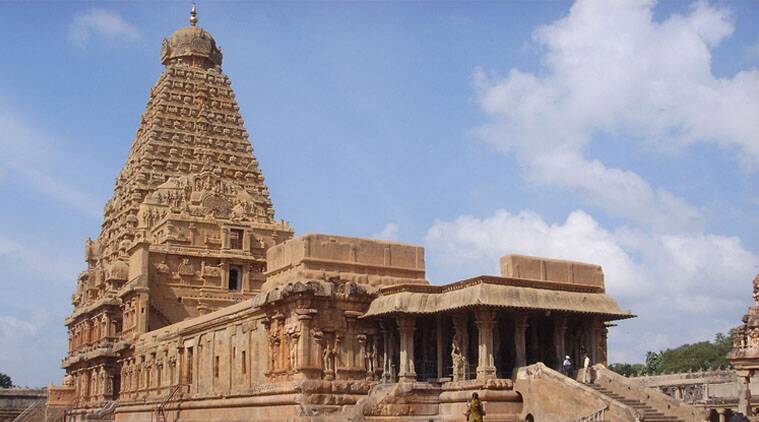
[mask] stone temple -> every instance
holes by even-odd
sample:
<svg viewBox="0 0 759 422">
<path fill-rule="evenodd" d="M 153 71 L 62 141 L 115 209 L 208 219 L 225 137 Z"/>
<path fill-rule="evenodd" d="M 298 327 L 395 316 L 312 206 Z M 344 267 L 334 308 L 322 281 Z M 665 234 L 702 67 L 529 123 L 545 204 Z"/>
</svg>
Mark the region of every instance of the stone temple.
<svg viewBox="0 0 759 422">
<path fill-rule="evenodd" d="M 160 57 L 165 69 L 153 86 L 125 165 L 117 177 L 112 198 L 106 204 L 99 238 L 85 241 L 86 268 L 78 277 L 72 299 L 74 310 L 65 321 L 69 337 L 68 352 L 62 362 L 66 375 L 61 385 L 50 386 L 43 419 L 73 421 L 464 421 L 468 398 L 476 391 L 483 402 L 487 421 L 680 421 L 703 420 L 693 408 L 606 370 L 606 334 L 613 321 L 634 317 L 606 294 L 604 274 L 599 265 L 515 255 L 501 257 L 501 274 L 477 276 L 443 285 L 431 285 L 425 278 L 424 250 L 420 246 L 323 234 L 295 236 L 288 223 L 277 218 L 228 77 L 221 70 L 223 54 L 212 35 L 199 27 L 193 10 L 190 24 L 163 41 Z M 586 353 L 595 365 L 577 375 L 585 384 L 557 371 L 566 354 L 578 364 Z"/>
</svg>

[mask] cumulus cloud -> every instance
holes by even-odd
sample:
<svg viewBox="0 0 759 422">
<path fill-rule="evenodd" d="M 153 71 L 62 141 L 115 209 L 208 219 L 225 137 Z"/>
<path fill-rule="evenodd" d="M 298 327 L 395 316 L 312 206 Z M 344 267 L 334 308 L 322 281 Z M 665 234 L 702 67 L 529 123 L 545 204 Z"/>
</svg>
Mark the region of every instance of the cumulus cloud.
<svg viewBox="0 0 759 422">
<path fill-rule="evenodd" d="M 141 39 L 141 35 L 137 28 L 123 19 L 120 15 L 115 12 L 97 8 L 93 8 L 74 17 L 69 29 L 69 36 L 71 41 L 76 45 L 83 48 L 89 42 L 91 38 L 97 36 L 102 37 L 108 40 L 123 39 L 132 41 Z"/>
<path fill-rule="evenodd" d="M 744 70 L 729 78 L 716 78 L 711 71 L 711 51 L 733 32 L 734 27 L 728 10 L 701 2 L 695 3 L 686 14 L 675 14 L 660 22 L 653 19 L 653 1 L 616 1 L 613 8 L 603 2 L 581 0 L 573 5 L 567 16 L 536 31 L 533 40 L 543 48 L 544 72 L 532 74 L 513 69 L 503 78 L 479 70 L 475 74 L 479 103 L 490 120 L 477 131 L 482 138 L 504 153 L 513 154 L 521 164 L 526 178 L 537 183 L 562 187 L 579 193 L 589 202 L 614 215 L 664 230 L 690 229 L 699 226 L 703 217 L 695 206 L 666 190 L 654 187 L 636 173 L 607 165 L 586 155 L 592 142 L 634 142 L 653 150 L 671 151 L 696 142 L 708 143 L 736 151 L 736 159 L 752 172 L 759 163 L 759 95 L 759 70 Z"/>
<path fill-rule="evenodd" d="M 439 282 L 448 282 L 478 274 L 498 274 L 498 260 L 500 256 L 512 253 L 542 256 L 601 264 L 604 268 L 607 290 L 625 308 L 640 316 L 635 320 L 622 322 L 611 334 L 613 360 L 641 360 L 646 351 L 693 341 L 709 339 L 716 333 L 737 325 L 750 300 L 751 284 L 759 257 L 746 249 L 738 238 L 704 234 L 663 234 L 626 227 L 611 231 L 604 228 L 590 215 L 583 211 L 574 211 L 561 223 L 548 223 L 536 213 L 525 211 L 515 214 L 501 209 L 488 218 L 465 216 L 452 221 L 437 221 L 428 230 L 425 241 L 431 278 Z"/>
<path fill-rule="evenodd" d="M 384 228 L 380 231 L 370 236 L 370 238 L 380 240 L 398 240 L 399 227 L 397 223 L 390 223 L 386 224 Z"/>
</svg>

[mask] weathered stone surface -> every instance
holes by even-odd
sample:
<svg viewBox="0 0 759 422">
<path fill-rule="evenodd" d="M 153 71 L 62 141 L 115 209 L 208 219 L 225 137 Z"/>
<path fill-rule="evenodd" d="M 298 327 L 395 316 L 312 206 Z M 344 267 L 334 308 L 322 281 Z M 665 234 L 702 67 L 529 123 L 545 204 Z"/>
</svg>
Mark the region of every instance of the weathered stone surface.
<svg viewBox="0 0 759 422">
<path fill-rule="evenodd" d="M 9 388 L 0 388 L 0 422 L 8 422 L 12 421 L 29 407 L 44 401 L 47 394 L 45 389 Z"/>
<path fill-rule="evenodd" d="M 604 289 L 604 274 L 601 266 L 597 265 L 572 261 L 551 259 L 521 255 L 507 255 L 500 258 L 501 273 L 503 277 L 548 281 L 595 287 Z"/>
<path fill-rule="evenodd" d="M 267 252 L 267 281 L 263 288 L 264 290 L 293 280 L 338 278 L 376 287 L 407 283 L 414 284 L 428 284 L 425 278 L 424 248 L 417 246 L 386 241 L 381 241 L 322 234 L 308 234 L 270 248 Z"/>
</svg>

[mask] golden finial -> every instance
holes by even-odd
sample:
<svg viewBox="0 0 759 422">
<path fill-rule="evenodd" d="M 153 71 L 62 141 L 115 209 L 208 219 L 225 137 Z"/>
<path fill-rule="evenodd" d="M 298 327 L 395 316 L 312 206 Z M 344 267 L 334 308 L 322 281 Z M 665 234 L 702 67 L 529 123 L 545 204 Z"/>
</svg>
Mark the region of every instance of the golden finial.
<svg viewBox="0 0 759 422">
<path fill-rule="evenodd" d="M 191 26 L 196 26 L 198 19 L 197 20 L 197 15 L 196 6 L 194 2 L 191 11 L 190 22 Z"/>
</svg>

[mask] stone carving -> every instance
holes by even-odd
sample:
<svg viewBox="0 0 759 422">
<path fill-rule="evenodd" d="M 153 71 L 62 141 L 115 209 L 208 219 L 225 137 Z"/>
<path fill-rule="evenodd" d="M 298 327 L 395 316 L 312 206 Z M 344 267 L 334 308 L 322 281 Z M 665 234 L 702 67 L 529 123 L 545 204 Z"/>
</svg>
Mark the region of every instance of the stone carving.
<svg viewBox="0 0 759 422">
<path fill-rule="evenodd" d="M 460 381 L 465 379 L 465 374 L 464 370 L 465 366 L 465 360 L 463 354 L 461 350 L 461 339 L 458 334 L 454 336 L 451 355 L 453 368 L 453 381 Z"/>
<path fill-rule="evenodd" d="M 194 266 L 193 265 L 188 258 L 184 258 L 180 264 L 178 268 L 178 271 L 180 275 L 190 276 L 195 274 Z"/>
</svg>

